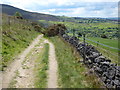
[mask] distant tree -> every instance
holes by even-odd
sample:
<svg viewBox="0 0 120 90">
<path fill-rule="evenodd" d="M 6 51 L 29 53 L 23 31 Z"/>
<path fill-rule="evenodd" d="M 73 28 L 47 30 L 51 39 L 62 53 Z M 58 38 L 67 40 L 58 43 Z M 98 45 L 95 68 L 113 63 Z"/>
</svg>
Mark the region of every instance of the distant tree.
<svg viewBox="0 0 120 90">
<path fill-rule="evenodd" d="M 64 24 L 55 24 L 53 25 L 48 27 L 46 31 L 42 33 L 45 34 L 47 36 L 52 37 L 50 36 L 55 36 L 59 34 L 62 34 L 60 35 L 64 34 L 67 29 Z"/>
<path fill-rule="evenodd" d="M 22 17 L 22 15 L 18 12 L 17 12 L 13 15 L 15 16 Z"/>
<path fill-rule="evenodd" d="M 101 38 L 109 38 L 104 34 L 103 35 L 102 33 Z"/>
<path fill-rule="evenodd" d="M 78 37 L 82 37 L 82 35 L 79 31 L 78 36 Z"/>
<path fill-rule="evenodd" d="M 14 14 L 15 17 L 19 19 L 23 19 L 21 13 L 17 12 Z"/>
</svg>

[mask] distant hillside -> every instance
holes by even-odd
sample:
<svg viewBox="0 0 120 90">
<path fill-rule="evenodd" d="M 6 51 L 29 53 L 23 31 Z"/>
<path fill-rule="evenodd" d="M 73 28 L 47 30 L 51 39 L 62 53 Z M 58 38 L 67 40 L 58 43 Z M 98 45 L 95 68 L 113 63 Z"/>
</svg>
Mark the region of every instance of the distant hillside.
<svg viewBox="0 0 120 90">
<path fill-rule="evenodd" d="M 8 14 L 9 15 L 13 15 L 17 12 L 20 12 L 22 15 L 24 19 L 35 20 L 33 21 L 39 20 L 54 21 L 69 22 L 84 23 L 95 23 L 106 22 L 117 21 L 115 17 L 114 19 L 112 18 L 113 19 L 109 18 L 93 18 L 95 17 L 91 18 L 75 17 L 59 16 L 58 16 L 46 14 L 39 13 L 26 11 L 12 6 L 3 4 L 0 4 L 0 10 L 2 7 L 2 13 Z"/>
<path fill-rule="evenodd" d="M 82 18 L 84 17 L 80 18 L 82 17 L 73 17 L 74 19 L 79 20 L 91 20 L 103 22 L 112 21 L 117 21 L 119 19 L 117 17 L 111 18 L 104 18 L 94 17 L 90 17 L 84 18 L 86 17 Z"/>
<path fill-rule="evenodd" d="M 30 12 L 17 8 L 9 5 L 1 4 L 0 5 L 0 10 L 2 7 L 2 13 L 5 13 L 9 15 L 14 15 L 16 11 L 17 12 L 20 12 L 22 14 L 23 18 L 33 20 L 46 20 L 55 21 L 59 21 L 59 17 L 52 15 L 44 14 L 40 13 Z"/>
<path fill-rule="evenodd" d="M 115 21 L 120 20 L 120 18 L 116 17 L 112 17 L 114 18 L 107 18 L 111 20 L 117 20 Z"/>
</svg>

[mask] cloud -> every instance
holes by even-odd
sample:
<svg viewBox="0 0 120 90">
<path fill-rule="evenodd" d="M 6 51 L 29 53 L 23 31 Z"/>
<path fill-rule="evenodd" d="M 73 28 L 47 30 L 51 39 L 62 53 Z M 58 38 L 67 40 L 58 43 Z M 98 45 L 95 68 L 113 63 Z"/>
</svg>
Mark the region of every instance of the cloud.
<svg viewBox="0 0 120 90">
<path fill-rule="evenodd" d="M 64 5 L 73 5 L 75 3 L 88 2 L 117 2 L 120 0 L 73 0 L 75 1 L 71 0 L 1 0 L 2 3 L 6 3 L 17 6 L 20 7 L 18 6 L 23 7 L 30 7 L 28 6 L 38 4 L 42 6 L 47 6 L 52 4 L 55 5 L 59 6 Z"/>
<path fill-rule="evenodd" d="M 118 8 L 118 1 L 120 0 L 1 0 L 0 3 L 7 4 L 23 9 L 29 11 L 43 13 L 47 14 L 60 15 L 72 16 L 89 17 L 113 17 L 117 16 L 118 10 L 117 12 Z"/>
<path fill-rule="evenodd" d="M 50 13 L 48 14 L 58 15 L 62 15 L 69 16 L 73 17 L 71 16 L 76 17 L 76 16 L 83 17 L 117 17 L 118 15 L 118 10 L 117 3 L 113 3 L 109 2 L 110 3 L 106 2 L 108 3 L 86 3 L 85 5 L 82 3 L 83 6 L 82 7 L 80 3 L 77 7 L 75 7 L 69 8 L 71 7 L 65 8 L 58 8 L 48 9 L 44 9 L 43 13 L 49 12 L 46 14 Z"/>
</svg>

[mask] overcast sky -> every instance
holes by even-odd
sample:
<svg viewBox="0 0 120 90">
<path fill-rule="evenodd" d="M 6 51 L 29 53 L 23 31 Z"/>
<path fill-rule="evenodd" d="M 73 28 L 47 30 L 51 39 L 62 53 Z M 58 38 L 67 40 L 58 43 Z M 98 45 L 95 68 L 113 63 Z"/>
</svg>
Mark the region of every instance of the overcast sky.
<svg viewBox="0 0 120 90">
<path fill-rule="evenodd" d="M 63 16 L 62 15 L 73 17 L 77 17 L 75 16 L 80 17 L 118 17 L 118 1 L 120 0 L 0 0 L 1 5 L 2 4 L 6 4 L 14 6 L 28 11 L 43 13 L 48 14 Z"/>
</svg>

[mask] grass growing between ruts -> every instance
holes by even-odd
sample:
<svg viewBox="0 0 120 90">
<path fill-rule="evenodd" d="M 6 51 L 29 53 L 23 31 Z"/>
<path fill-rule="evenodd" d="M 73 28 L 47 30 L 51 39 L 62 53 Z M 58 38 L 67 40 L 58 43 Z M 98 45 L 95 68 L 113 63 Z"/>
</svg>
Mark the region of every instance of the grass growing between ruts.
<svg viewBox="0 0 120 90">
<path fill-rule="evenodd" d="M 35 87 L 38 88 L 46 88 L 47 86 L 47 75 L 48 65 L 49 51 L 49 44 L 45 44 L 43 49 L 42 49 L 41 53 L 37 59 L 36 62 L 37 63 L 36 66 L 35 70 L 37 74 L 36 75 Z"/>
<path fill-rule="evenodd" d="M 63 40 L 58 37 L 51 37 L 50 40 L 54 43 L 55 47 L 56 54 L 58 65 L 58 71 L 59 77 L 58 81 L 59 87 L 64 88 L 100 88 L 102 85 L 98 80 L 96 76 L 92 74 L 89 73 L 87 68 L 81 63 L 78 63 L 79 59 L 83 59 L 78 55 L 77 54 L 73 49 L 73 47 L 72 47 L 67 43 L 63 41 Z"/>
</svg>

